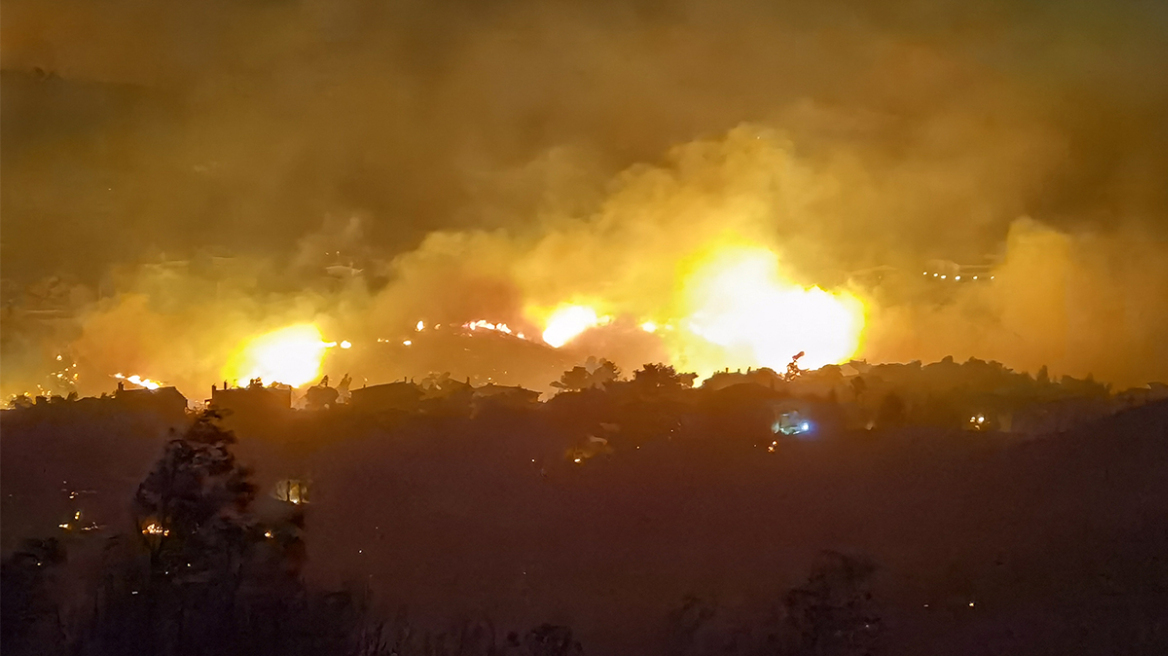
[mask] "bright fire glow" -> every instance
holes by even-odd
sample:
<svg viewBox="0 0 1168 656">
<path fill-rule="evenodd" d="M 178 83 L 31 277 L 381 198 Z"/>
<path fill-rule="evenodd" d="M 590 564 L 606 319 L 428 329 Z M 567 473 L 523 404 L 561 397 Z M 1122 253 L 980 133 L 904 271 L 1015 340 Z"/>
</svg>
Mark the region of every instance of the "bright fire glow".
<svg viewBox="0 0 1168 656">
<path fill-rule="evenodd" d="M 749 246 L 721 248 L 694 267 L 682 284 L 683 299 L 690 313 L 672 345 L 689 367 L 704 375 L 723 367 L 765 366 L 781 371 L 797 353 L 805 352 L 799 363 L 802 368 L 814 368 L 845 361 L 857 353 L 864 324 L 864 307 L 860 300 L 848 293 L 830 293 L 818 288 L 804 288 L 783 278 L 779 270 L 777 254 L 765 248 Z"/>
<path fill-rule="evenodd" d="M 594 308 L 583 305 L 570 304 L 561 306 L 554 310 L 547 319 L 542 337 L 545 342 L 551 346 L 559 348 L 590 328 L 608 323 L 609 317 L 600 317 Z"/>
<path fill-rule="evenodd" d="M 120 373 L 116 373 L 113 378 L 126 381 L 141 387 L 152 390 L 158 389 L 164 385 L 163 383 L 156 381 L 142 378 L 138 375 L 125 376 Z"/>
<path fill-rule="evenodd" d="M 512 331 L 506 323 L 494 323 L 483 320 L 480 319 L 463 324 L 463 328 L 473 331 L 480 329 L 490 330 L 500 332 L 507 334 L 512 334 Z"/>
<path fill-rule="evenodd" d="M 160 524 L 156 522 L 151 522 L 142 528 L 142 535 L 159 536 L 169 536 L 169 530 L 165 528 Z"/>
<path fill-rule="evenodd" d="M 313 382 L 320 376 L 324 354 L 331 344 L 324 341 L 319 328 L 312 324 L 299 324 L 277 330 L 252 339 L 243 344 L 226 369 L 225 374 L 226 378 L 235 380 L 242 385 L 255 378 L 260 378 L 266 383 L 280 383 L 297 387 Z"/>
</svg>

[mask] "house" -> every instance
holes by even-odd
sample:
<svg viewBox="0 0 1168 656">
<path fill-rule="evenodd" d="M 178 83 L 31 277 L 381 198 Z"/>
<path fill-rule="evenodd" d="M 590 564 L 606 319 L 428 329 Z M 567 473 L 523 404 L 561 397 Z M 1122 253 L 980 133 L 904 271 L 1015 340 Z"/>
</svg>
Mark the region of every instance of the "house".
<svg viewBox="0 0 1168 656">
<path fill-rule="evenodd" d="M 1099 419 L 1112 413 L 1113 409 L 1108 399 L 1073 397 L 1042 403 L 1034 404 L 1013 413 L 1011 419 L 1010 432 L 1034 435 L 1049 434 L 1067 431 L 1085 423 Z"/>
<path fill-rule="evenodd" d="M 219 389 L 213 386 L 209 407 L 214 410 L 225 411 L 241 414 L 247 414 L 277 412 L 290 410 L 292 406 L 291 387 L 275 386 L 265 387 L 258 385 L 251 386 Z"/>
<path fill-rule="evenodd" d="M 1154 382 L 1144 386 L 1131 388 L 1115 394 L 1115 404 L 1122 409 L 1131 408 L 1162 400 L 1168 399 L 1168 384 Z"/>
<path fill-rule="evenodd" d="M 815 429 L 818 423 L 815 419 L 815 409 L 812 403 L 796 398 L 784 398 L 770 401 L 769 405 L 772 415 L 771 432 L 776 435 L 803 436 L 812 433 Z"/>
<path fill-rule="evenodd" d="M 284 479 L 277 482 L 272 492 L 272 496 L 278 500 L 296 505 L 304 504 L 309 502 L 309 481 L 301 479 Z"/>
<path fill-rule="evenodd" d="M 536 391 L 517 386 L 506 386 L 490 383 L 474 389 L 472 401 L 477 410 L 489 405 L 517 408 L 529 407 L 537 404 L 541 393 Z"/>
<path fill-rule="evenodd" d="M 136 411 L 147 411 L 154 412 L 165 418 L 180 421 L 184 420 L 188 406 L 188 401 L 175 387 L 171 386 L 154 389 L 125 389 L 124 384 L 119 382 L 117 390 L 113 398 L 114 402 L 124 409 Z"/>
<path fill-rule="evenodd" d="M 398 382 L 370 386 L 352 390 L 350 404 L 357 411 L 376 412 L 390 410 L 396 410 L 404 412 L 413 412 L 418 410 L 420 401 L 424 393 L 421 387 L 411 382 Z"/>
<path fill-rule="evenodd" d="M 773 370 L 765 367 L 757 369 L 749 368 L 744 372 L 740 370 L 732 372 L 728 370 L 715 373 L 702 383 L 702 388 L 716 391 L 744 384 L 751 384 L 772 390 L 783 390 L 786 384 L 782 377 Z"/>
</svg>

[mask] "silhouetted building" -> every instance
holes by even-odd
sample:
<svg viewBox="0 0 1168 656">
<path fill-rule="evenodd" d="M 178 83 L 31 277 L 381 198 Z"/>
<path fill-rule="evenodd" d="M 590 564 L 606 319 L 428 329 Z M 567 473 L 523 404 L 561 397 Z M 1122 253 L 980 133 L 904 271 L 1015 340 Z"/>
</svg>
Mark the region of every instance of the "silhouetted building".
<svg viewBox="0 0 1168 656">
<path fill-rule="evenodd" d="M 273 497 L 281 501 L 287 502 L 296 505 L 304 504 L 309 502 L 309 482 L 301 479 L 284 479 L 277 482 L 272 494 Z"/>
<path fill-rule="evenodd" d="M 782 390 L 784 382 L 779 374 L 769 368 L 749 369 L 744 372 L 740 370 L 732 372 L 728 370 L 716 373 L 702 383 L 702 389 L 719 390 L 743 384 L 752 384 L 773 390 Z"/>
<path fill-rule="evenodd" d="M 773 434 L 792 435 L 803 435 L 812 433 L 819 422 L 812 418 L 817 414 L 815 404 L 794 398 L 774 399 L 769 403 L 772 413 L 772 421 L 771 430 Z"/>
<path fill-rule="evenodd" d="M 188 406 L 188 400 L 174 387 L 162 387 L 155 389 L 125 389 L 123 384 L 119 383 L 118 389 L 114 396 L 115 403 L 127 409 L 138 411 L 152 411 L 167 419 L 176 420 L 183 420 Z"/>
<path fill-rule="evenodd" d="M 246 414 L 252 413 L 277 412 L 291 409 L 291 388 L 285 387 L 264 387 L 258 386 L 253 386 L 222 389 L 212 388 L 212 396 L 210 402 L 210 407 L 215 410 L 227 411 Z"/>
<path fill-rule="evenodd" d="M 1118 408 L 1126 408 L 1135 407 L 1158 401 L 1168 399 L 1168 385 L 1156 381 L 1147 385 L 1127 389 L 1115 395 L 1115 403 Z"/>
<path fill-rule="evenodd" d="M 397 410 L 405 412 L 412 412 L 418 409 L 420 400 L 424 394 L 420 386 L 409 382 L 395 382 L 386 384 L 376 385 L 352 390 L 350 403 L 354 409 L 372 412 L 390 410 Z"/>
<path fill-rule="evenodd" d="M 538 403 L 540 392 L 517 386 L 505 386 L 491 383 L 474 389 L 473 402 L 478 409 L 488 404 L 516 408 L 529 407 Z"/>
</svg>

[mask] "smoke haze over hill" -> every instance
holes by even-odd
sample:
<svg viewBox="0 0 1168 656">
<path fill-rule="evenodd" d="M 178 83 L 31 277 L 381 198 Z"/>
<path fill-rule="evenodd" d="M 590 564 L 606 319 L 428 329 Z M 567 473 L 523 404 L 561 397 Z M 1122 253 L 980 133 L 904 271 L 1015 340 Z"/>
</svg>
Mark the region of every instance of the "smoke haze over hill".
<svg viewBox="0 0 1168 656">
<path fill-rule="evenodd" d="M 3 275 L 14 290 L 54 274 L 105 297 L 95 305 L 80 301 L 65 343 L 103 369 L 141 366 L 173 379 L 213 381 L 239 340 L 264 327 L 315 320 L 333 337 L 373 339 L 416 320 L 534 323 L 556 304 L 585 301 L 635 321 L 687 316 L 689 299 L 678 280 L 712 245 L 750 243 L 774 252 L 780 274 L 793 284 L 861 295 L 868 323 L 857 356 L 883 360 L 970 355 L 1127 383 L 1168 376 L 1168 357 L 1156 338 L 1164 329 L 1166 207 L 1168 86 L 1157 73 L 1167 55 L 1164 8 L 1140 3 L 1049 5 L 1004 1 L 977 6 L 898 3 L 878 10 L 843 1 L 815 7 L 739 0 L 730 3 L 320 2 L 203 3 L 26 2 L 6 2 L 3 34 Z M 980 264 L 988 254 L 1002 260 L 996 286 L 964 289 L 942 302 L 902 302 L 848 287 L 849 271 L 887 264 L 915 273 L 930 258 Z M 229 268 L 162 271 L 138 263 L 233 254 Z M 363 271 L 347 284 L 322 285 L 313 276 L 339 252 Z M 31 348 L 6 317 L 6 341 Z M 728 356 L 726 367 L 752 363 Z"/>
</svg>

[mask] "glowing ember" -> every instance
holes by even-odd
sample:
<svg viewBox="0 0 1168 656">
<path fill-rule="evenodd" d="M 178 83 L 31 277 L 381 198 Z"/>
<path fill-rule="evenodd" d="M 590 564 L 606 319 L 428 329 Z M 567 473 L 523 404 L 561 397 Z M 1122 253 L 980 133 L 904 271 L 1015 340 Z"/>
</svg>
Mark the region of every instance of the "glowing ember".
<svg viewBox="0 0 1168 656">
<path fill-rule="evenodd" d="M 156 522 L 151 522 L 142 528 L 142 535 L 161 536 L 165 536 L 169 535 L 169 530 L 164 528 L 162 525 Z"/>
<path fill-rule="evenodd" d="M 319 378 L 325 353 L 331 344 L 323 341 L 320 330 L 314 324 L 300 324 L 280 329 L 250 340 L 242 346 L 225 370 L 225 377 L 245 384 L 250 380 L 258 378 L 266 382 L 282 383 L 298 388 Z"/>
<path fill-rule="evenodd" d="M 542 338 L 549 345 L 558 348 L 569 342 L 580 334 L 589 329 L 609 322 L 610 317 L 600 317 L 592 307 L 581 305 L 563 305 L 558 308 L 547 318 Z"/>
<path fill-rule="evenodd" d="M 138 375 L 125 376 L 120 373 L 116 373 L 113 378 L 125 381 L 144 388 L 153 390 L 158 389 L 164 385 L 163 383 L 156 381 L 142 378 Z"/>
<path fill-rule="evenodd" d="M 512 334 L 512 331 L 508 325 L 504 323 L 492 323 L 485 320 L 477 320 L 463 324 L 463 328 L 473 331 L 480 329 L 490 330 L 500 332 L 507 334 Z"/>
<path fill-rule="evenodd" d="M 644 331 L 648 333 L 654 333 L 658 330 L 658 326 L 655 322 L 651 321 L 646 321 L 639 326 Z"/>
<path fill-rule="evenodd" d="M 814 368 L 845 361 L 857 352 L 864 325 L 864 306 L 858 299 L 847 293 L 830 293 L 818 288 L 804 288 L 782 278 L 778 268 L 778 258 L 772 251 L 758 247 L 728 247 L 719 250 L 699 264 L 683 282 L 683 298 L 691 312 L 683 324 L 688 330 L 679 332 L 672 344 L 691 368 L 705 374 L 721 367 L 766 366 L 778 370 L 787 365 L 796 353 L 805 352 L 800 366 Z"/>
</svg>

